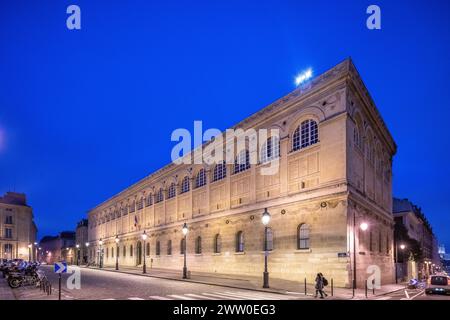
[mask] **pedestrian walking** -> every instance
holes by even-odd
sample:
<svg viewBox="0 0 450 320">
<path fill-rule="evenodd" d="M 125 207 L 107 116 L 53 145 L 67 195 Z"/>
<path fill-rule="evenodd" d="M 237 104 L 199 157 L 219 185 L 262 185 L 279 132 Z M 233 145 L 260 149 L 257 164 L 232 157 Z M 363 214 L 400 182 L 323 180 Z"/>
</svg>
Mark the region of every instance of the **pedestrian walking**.
<svg viewBox="0 0 450 320">
<path fill-rule="evenodd" d="M 322 274 L 323 273 L 318 273 L 315 279 L 315 296 L 313 297 L 317 298 L 319 293 L 320 293 L 320 298 L 323 299 L 324 299 L 324 294 L 326 295 L 323 290 L 324 286 L 324 278 Z"/>
</svg>

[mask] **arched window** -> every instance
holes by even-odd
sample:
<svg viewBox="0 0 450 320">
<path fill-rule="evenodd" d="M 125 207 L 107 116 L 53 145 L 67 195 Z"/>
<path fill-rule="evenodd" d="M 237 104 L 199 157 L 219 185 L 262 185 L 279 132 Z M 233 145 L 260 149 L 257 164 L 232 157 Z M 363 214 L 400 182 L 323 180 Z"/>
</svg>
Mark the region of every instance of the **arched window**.
<svg viewBox="0 0 450 320">
<path fill-rule="evenodd" d="M 278 158 L 279 158 L 280 154 L 280 144 L 279 137 L 277 136 L 272 136 L 267 139 L 264 143 L 261 149 L 260 160 L 261 163 L 266 163 Z"/>
<path fill-rule="evenodd" d="M 234 170 L 235 175 L 237 173 L 238 173 L 242 172 L 250 168 L 250 160 L 249 151 L 247 150 L 243 150 L 239 152 L 235 159 Z"/>
<path fill-rule="evenodd" d="M 213 182 L 216 181 L 223 179 L 226 177 L 226 168 L 225 161 L 222 161 L 224 162 L 218 164 L 214 167 L 213 176 Z"/>
<path fill-rule="evenodd" d="M 195 253 L 197 254 L 201 254 L 202 252 L 202 240 L 200 236 L 199 235 L 196 239 L 195 246 Z"/>
<path fill-rule="evenodd" d="M 196 188 L 198 188 L 204 186 L 206 183 L 206 174 L 204 169 L 201 169 L 198 173 L 196 177 Z"/>
<path fill-rule="evenodd" d="M 154 195 L 150 194 L 148 195 L 147 196 L 146 201 L 146 205 L 147 207 L 152 205 L 153 203 L 153 196 Z"/>
<path fill-rule="evenodd" d="M 297 248 L 300 249 L 309 249 L 310 247 L 310 232 L 309 225 L 305 224 L 301 224 L 298 226 L 297 237 Z"/>
<path fill-rule="evenodd" d="M 272 251 L 273 249 L 273 232 L 272 228 L 268 227 L 267 230 L 267 248 L 266 250 L 265 243 L 263 243 L 263 250 Z M 264 235 L 263 239 L 264 239 L 265 235 Z"/>
<path fill-rule="evenodd" d="M 156 244 L 156 255 L 159 256 L 160 256 L 160 241 L 157 241 Z"/>
<path fill-rule="evenodd" d="M 190 186 L 189 177 L 187 176 L 185 176 L 182 181 L 181 188 L 181 193 L 184 193 L 190 191 Z"/>
<path fill-rule="evenodd" d="M 133 245 L 130 245 L 130 257 L 133 257 Z"/>
<path fill-rule="evenodd" d="M 172 242 L 173 241 L 169 240 L 167 242 L 167 255 L 172 255 Z"/>
<path fill-rule="evenodd" d="M 126 246 L 123 246 L 123 257 L 126 257 Z"/>
<path fill-rule="evenodd" d="M 318 143 L 318 129 L 317 122 L 313 120 L 309 119 L 302 122 L 300 126 L 296 129 L 293 135 L 293 151 L 295 151 L 309 146 Z"/>
<path fill-rule="evenodd" d="M 147 243 L 146 246 L 146 255 L 149 256 L 150 254 L 150 243 Z"/>
<path fill-rule="evenodd" d="M 167 194 L 168 199 L 172 198 L 176 196 L 176 187 L 175 183 L 172 183 L 169 188 L 168 191 L 168 196 Z"/>
<path fill-rule="evenodd" d="M 135 212 L 136 208 L 136 204 L 135 200 L 132 200 L 129 204 L 129 211 L 130 213 Z"/>
<path fill-rule="evenodd" d="M 244 242 L 244 235 L 243 231 L 238 231 L 236 235 L 236 252 L 244 252 L 245 247 Z"/>
<path fill-rule="evenodd" d="M 214 253 L 220 253 L 221 251 L 221 238 L 220 234 L 216 234 L 214 238 Z"/>
<path fill-rule="evenodd" d="M 155 203 L 158 203 L 163 201 L 164 199 L 164 195 L 163 190 L 164 189 L 160 188 L 156 195 L 155 199 Z"/>
<path fill-rule="evenodd" d="M 184 254 L 185 253 L 185 249 L 186 247 L 185 240 L 183 237 L 180 242 L 180 254 Z"/>
</svg>

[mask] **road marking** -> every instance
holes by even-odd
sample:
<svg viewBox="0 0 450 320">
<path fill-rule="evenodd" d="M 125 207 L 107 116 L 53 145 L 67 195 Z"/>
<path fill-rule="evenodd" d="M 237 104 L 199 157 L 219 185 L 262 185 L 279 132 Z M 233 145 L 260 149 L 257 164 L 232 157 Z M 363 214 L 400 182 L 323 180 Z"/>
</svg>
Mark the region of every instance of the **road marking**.
<svg viewBox="0 0 450 320">
<path fill-rule="evenodd" d="M 128 300 L 145 300 L 143 298 L 135 297 L 132 297 L 128 298 Z"/>
<path fill-rule="evenodd" d="M 261 300 L 261 299 L 254 297 L 242 294 L 232 293 L 231 294 L 229 293 L 213 292 L 216 294 L 220 294 L 225 296 L 234 297 L 242 299 L 253 300 Z"/>
<path fill-rule="evenodd" d="M 167 296 L 182 300 L 197 300 L 197 299 L 189 297 L 187 297 L 180 295 L 169 295 Z"/>
<path fill-rule="evenodd" d="M 154 300 L 172 300 L 174 299 L 166 298 L 168 297 L 156 296 L 150 296 L 148 297 Z"/>
<path fill-rule="evenodd" d="M 388 300 L 392 297 L 386 296 L 384 297 L 378 298 L 375 300 Z"/>
<path fill-rule="evenodd" d="M 410 299 L 409 295 L 407 291 L 408 290 L 403 291 L 405 292 L 405 297 L 406 295 L 407 299 Z"/>
<path fill-rule="evenodd" d="M 221 300 L 243 300 L 240 298 L 235 298 L 227 296 L 225 296 L 218 294 L 207 293 L 203 293 L 203 295 L 205 295 L 219 298 Z"/>
<path fill-rule="evenodd" d="M 421 295 L 425 292 L 423 291 L 422 291 L 417 294 L 411 297 L 410 300 L 412 300 L 420 295 Z"/>
<path fill-rule="evenodd" d="M 105 299 L 100 299 L 103 300 L 117 300 L 114 298 L 107 298 Z"/>
<path fill-rule="evenodd" d="M 249 296 L 257 298 L 259 300 L 279 300 L 281 297 L 281 295 L 275 295 L 268 293 L 268 294 L 257 292 L 247 293 L 249 294 L 242 292 L 237 292 L 225 291 L 225 293 L 233 294 L 237 296 L 242 296 L 245 298 L 247 298 Z"/>
<path fill-rule="evenodd" d="M 184 294 L 187 296 L 191 296 L 197 298 L 209 300 L 219 300 L 219 299 L 211 297 L 206 297 L 201 295 L 193 294 Z"/>
</svg>

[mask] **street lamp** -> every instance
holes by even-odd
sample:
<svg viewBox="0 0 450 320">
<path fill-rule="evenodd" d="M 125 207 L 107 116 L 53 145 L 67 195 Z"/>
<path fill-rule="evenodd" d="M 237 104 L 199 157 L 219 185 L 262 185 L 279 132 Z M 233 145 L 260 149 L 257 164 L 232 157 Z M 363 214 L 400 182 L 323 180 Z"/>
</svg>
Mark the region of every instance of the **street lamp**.
<svg viewBox="0 0 450 320">
<path fill-rule="evenodd" d="M 145 251 L 145 247 L 146 243 L 145 242 L 147 238 L 147 235 L 145 229 L 142 235 L 143 243 L 143 251 L 142 249 L 143 255 L 143 272 L 145 275 L 146 271 L 146 266 Z"/>
<path fill-rule="evenodd" d="M 29 251 L 29 257 L 28 262 L 31 262 L 31 252 L 32 244 L 30 244 L 28 245 Z"/>
<path fill-rule="evenodd" d="M 99 241 L 100 250 L 99 255 L 99 268 L 102 268 L 103 266 L 103 251 L 102 244 L 103 246 L 103 241 L 101 238 Z"/>
<path fill-rule="evenodd" d="M 269 283 L 268 262 L 268 251 L 267 240 L 268 226 L 267 226 L 269 223 L 271 218 L 270 214 L 267 210 L 267 208 L 266 207 L 262 216 L 262 222 L 265 227 L 264 240 L 264 247 L 265 253 L 264 262 L 263 283 L 263 288 L 269 288 Z"/>
<path fill-rule="evenodd" d="M 89 266 L 89 258 L 91 257 L 89 253 L 89 250 L 87 249 L 89 246 L 89 242 L 85 242 L 86 249 L 87 261 L 87 266 Z"/>
<path fill-rule="evenodd" d="M 118 260 L 119 252 L 119 248 L 118 244 L 120 240 L 119 239 L 119 238 L 117 234 L 115 238 L 116 248 L 116 265 L 115 270 L 119 270 Z"/>
<path fill-rule="evenodd" d="M 398 282 L 398 269 L 397 271 L 398 265 L 398 249 L 399 247 L 402 251 L 406 248 L 406 246 L 405 244 L 401 244 L 396 248 L 395 253 L 395 277 L 396 285 Z M 403 252 L 402 253 L 402 258 L 403 256 Z"/>
<path fill-rule="evenodd" d="M 187 279 L 187 270 L 186 257 L 187 245 L 186 240 L 188 231 L 188 227 L 186 223 L 185 222 L 182 228 L 182 232 L 184 236 L 184 256 L 183 276 L 183 279 Z"/>
<path fill-rule="evenodd" d="M 80 245 L 78 244 L 76 244 L 77 254 L 77 266 L 79 265 L 80 251 Z"/>
<path fill-rule="evenodd" d="M 356 283 L 357 276 L 356 267 L 356 212 L 354 212 L 353 215 L 353 274 L 352 289 L 353 298 L 355 295 L 355 290 L 357 286 Z M 362 222 L 359 227 L 362 231 L 366 231 L 369 227 L 368 223 L 364 222 Z"/>
</svg>

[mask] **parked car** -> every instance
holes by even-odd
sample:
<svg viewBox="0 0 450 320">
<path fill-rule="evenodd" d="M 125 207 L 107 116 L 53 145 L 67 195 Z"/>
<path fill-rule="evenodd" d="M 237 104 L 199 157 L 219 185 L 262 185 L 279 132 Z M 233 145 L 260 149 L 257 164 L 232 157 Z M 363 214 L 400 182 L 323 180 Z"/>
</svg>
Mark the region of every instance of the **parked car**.
<svg viewBox="0 0 450 320">
<path fill-rule="evenodd" d="M 425 294 L 450 294 L 450 292 L 449 277 L 441 275 L 433 275 L 429 277 L 425 290 Z"/>
</svg>

